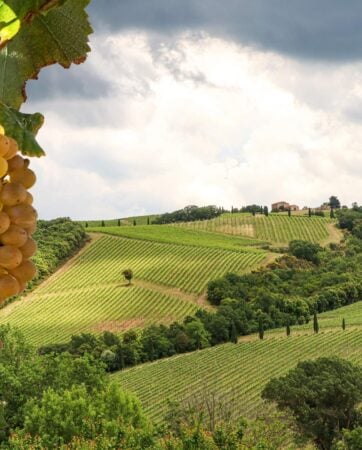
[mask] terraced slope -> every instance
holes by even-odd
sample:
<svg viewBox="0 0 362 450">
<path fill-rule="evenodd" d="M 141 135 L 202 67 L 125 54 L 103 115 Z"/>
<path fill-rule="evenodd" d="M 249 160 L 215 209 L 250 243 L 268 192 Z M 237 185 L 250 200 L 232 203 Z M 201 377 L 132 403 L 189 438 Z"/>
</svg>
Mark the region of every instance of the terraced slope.
<svg viewBox="0 0 362 450">
<path fill-rule="evenodd" d="M 261 406 L 260 392 L 270 378 L 284 374 L 301 360 L 323 356 L 337 355 L 362 364 L 362 302 L 332 312 L 328 312 L 320 316 L 319 321 L 321 331 L 317 336 L 312 333 L 310 324 L 298 328 L 298 333 L 293 328 L 291 337 L 286 337 L 284 329 L 273 333 L 266 333 L 266 337 L 262 342 L 255 336 L 245 338 L 238 344 L 226 344 L 204 350 L 170 358 L 130 369 L 114 375 L 124 388 L 137 394 L 149 416 L 161 421 L 167 408 L 166 399 L 181 401 L 194 398 L 205 393 L 215 393 L 225 401 L 229 399 L 234 408 L 233 412 L 235 417 L 241 416 L 250 417 Z M 341 321 L 344 316 L 348 327 L 344 332 L 341 328 Z"/>
<path fill-rule="evenodd" d="M 210 220 L 182 223 L 172 225 L 178 227 L 182 227 L 193 230 L 202 230 L 226 234 L 236 236 L 244 236 L 270 242 L 274 244 L 284 245 L 288 244 L 291 240 L 298 239 L 306 240 L 316 243 L 321 243 L 329 239 L 339 241 L 341 237 L 332 229 L 333 223 L 332 219 L 320 217 L 296 215 L 289 217 L 287 215 L 271 214 L 267 217 L 263 215 L 259 215 L 253 216 L 249 214 L 238 213 L 236 214 L 224 214 L 217 218 Z"/>
<path fill-rule="evenodd" d="M 38 344 L 66 341 L 72 334 L 87 331 L 99 332 L 108 330 L 120 333 L 129 328 L 139 327 L 156 322 L 169 323 L 194 313 L 202 304 L 201 294 L 204 290 L 208 281 L 229 271 L 242 272 L 254 267 L 264 260 L 267 254 L 253 249 L 249 251 L 237 251 L 213 248 L 168 244 L 108 236 L 102 236 L 95 241 L 69 264 L 61 269 L 40 286 L 29 296 L 12 304 L 0 311 L 0 323 L 9 322 L 13 325 L 19 326 L 31 342 Z M 131 267 L 136 277 L 133 286 L 125 287 L 121 271 Z"/>
<path fill-rule="evenodd" d="M 196 246 L 212 248 L 219 248 L 240 251 L 245 251 L 245 246 L 249 252 L 252 246 L 259 246 L 265 243 L 263 241 L 247 237 L 233 236 L 201 230 L 195 230 L 182 227 L 177 227 L 166 225 L 148 225 L 144 226 L 128 226 L 90 227 L 87 231 L 94 232 L 99 232 L 116 236 L 166 243 Z"/>
</svg>

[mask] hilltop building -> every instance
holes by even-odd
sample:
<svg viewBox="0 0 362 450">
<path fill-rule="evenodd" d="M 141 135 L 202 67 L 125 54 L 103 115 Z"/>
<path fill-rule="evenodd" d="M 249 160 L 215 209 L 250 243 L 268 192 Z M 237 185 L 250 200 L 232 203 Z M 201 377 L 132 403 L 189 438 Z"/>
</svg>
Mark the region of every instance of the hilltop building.
<svg viewBox="0 0 362 450">
<path fill-rule="evenodd" d="M 272 211 L 276 212 L 279 211 L 285 211 L 290 209 L 292 211 L 299 211 L 299 206 L 294 204 L 289 204 L 288 202 L 282 201 L 278 201 L 280 202 L 273 203 L 272 206 Z"/>
</svg>

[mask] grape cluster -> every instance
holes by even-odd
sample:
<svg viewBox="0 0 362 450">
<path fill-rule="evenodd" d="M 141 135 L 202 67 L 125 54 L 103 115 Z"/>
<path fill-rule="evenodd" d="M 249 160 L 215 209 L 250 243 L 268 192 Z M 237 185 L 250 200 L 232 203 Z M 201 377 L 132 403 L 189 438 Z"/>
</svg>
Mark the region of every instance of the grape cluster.
<svg viewBox="0 0 362 450">
<path fill-rule="evenodd" d="M 28 282 L 36 275 L 36 267 L 30 259 L 36 251 L 36 243 L 31 236 L 36 229 L 37 213 L 32 205 L 33 197 L 27 190 L 35 184 L 36 178 L 34 173 L 29 167 L 29 159 L 24 159 L 18 152 L 18 145 L 15 140 L 0 133 L 0 303 L 12 296 L 23 292 Z"/>
</svg>

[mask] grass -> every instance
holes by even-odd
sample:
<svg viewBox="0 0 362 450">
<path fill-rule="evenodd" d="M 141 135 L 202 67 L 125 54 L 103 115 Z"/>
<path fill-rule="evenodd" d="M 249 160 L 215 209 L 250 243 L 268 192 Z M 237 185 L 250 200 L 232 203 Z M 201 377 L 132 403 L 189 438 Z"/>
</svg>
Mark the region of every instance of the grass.
<svg viewBox="0 0 362 450">
<path fill-rule="evenodd" d="M 267 333 L 262 341 L 255 336 L 248 336 L 237 344 L 226 344 L 204 350 L 166 359 L 129 369 L 114 375 L 114 379 L 118 380 L 124 388 L 137 394 L 149 416 L 157 421 L 161 421 L 167 409 L 167 399 L 185 401 L 207 393 L 214 393 L 224 401 L 230 401 L 234 417 L 252 417 L 262 404 L 260 395 L 263 388 L 270 378 L 282 375 L 292 368 L 301 360 L 334 355 L 346 358 L 355 362 L 362 363 L 362 302 L 320 315 L 319 319 L 320 331 L 317 335 L 313 334 L 311 323 L 296 328 L 292 327 L 292 336 L 285 337 L 285 330 L 276 330 Z M 341 325 L 343 316 L 346 320 L 347 328 L 344 332 Z"/>
<path fill-rule="evenodd" d="M 86 331 L 97 332 L 108 330 L 122 333 L 125 329 L 144 326 L 156 322 L 169 323 L 194 313 L 200 307 L 204 306 L 202 294 L 209 280 L 221 276 L 229 271 L 240 273 L 247 271 L 261 263 L 266 257 L 268 253 L 258 250 L 226 250 L 222 248 L 171 244 L 102 235 L 98 235 L 94 242 L 25 298 L 15 302 L 0 311 L 0 323 L 8 322 L 22 330 L 30 341 L 36 344 L 43 344 L 67 340 L 73 334 Z M 134 286 L 125 289 L 122 271 L 130 267 L 135 274 Z"/>
<path fill-rule="evenodd" d="M 181 227 L 192 230 L 201 230 L 229 235 L 246 237 L 269 242 L 275 245 L 287 245 L 291 240 L 298 239 L 306 240 L 316 243 L 323 243 L 323 241 L 327 241 L 331 233 L 330 225 L 334 223 L 332 219 L 314 216 L 310 217 L 303 215 L 293 215 L 289 218 L 287 215 L 271 214 L 267 217 L 259 214 L 255 216 L 243 213 L 226 213 L 217 218 L 210 220 L 174 224 L 175 227 Z M 335 240 L 340 239 L 339 233 Z"/>
<path fill-rule="evenodd" d="M 261 245 L 265 242 L 247 237 L 232 236 L 200 230 L 195 230 L 165 225 L 145 225 L 147 226 L 103 227 L 92 227 L 87 230 L 91 232 L 96 232 L 129 238 L 165 243 L 177 244 L 204 247 L 213 248 L 219 248 L 238 251 L 245 251 L 245 246 L 254 246 Z"/>
</svg>

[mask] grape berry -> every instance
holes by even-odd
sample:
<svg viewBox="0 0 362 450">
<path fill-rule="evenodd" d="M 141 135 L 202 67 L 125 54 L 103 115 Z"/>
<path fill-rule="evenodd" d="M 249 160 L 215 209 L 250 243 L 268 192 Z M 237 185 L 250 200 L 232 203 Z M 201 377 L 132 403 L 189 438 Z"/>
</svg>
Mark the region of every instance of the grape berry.
<svg viewBox="0 0 362 450">
<path fill-rule="evenodd" d="M 26 288 L 26 283 L 36 276 L 36 267 L 30 259 L 36 251 L 36 244 L 31 236 L 36 229 L 37 213 L 32 205 L 33 197 L 27 190 L 35 184 L 36 178 L 34 173 L 29 167 L 29 160 L 22 157 L 19 153 L 17 141 L 0 133 L 0 304 L 10 297 L 19 294 Z"/>
</svg>

